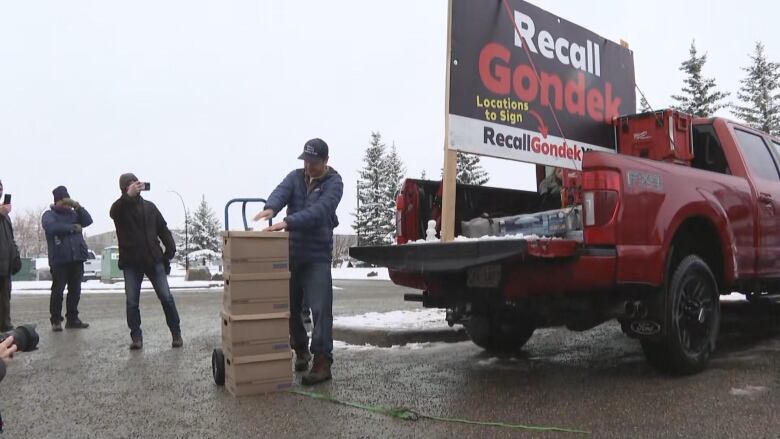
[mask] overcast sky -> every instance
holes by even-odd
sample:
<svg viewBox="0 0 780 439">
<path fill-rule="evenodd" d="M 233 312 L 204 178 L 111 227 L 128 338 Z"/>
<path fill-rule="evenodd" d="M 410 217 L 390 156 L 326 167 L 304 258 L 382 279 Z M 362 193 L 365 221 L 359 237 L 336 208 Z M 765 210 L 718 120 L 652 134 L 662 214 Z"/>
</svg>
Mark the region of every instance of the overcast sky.
<svg viewBox="0 0 780 439">
<path fill-rule="evenodd" d="M 114 229 L 107 210 L 119 195 L 118 176 L 130 170 L 153 185 L 146 197 L 157 204 L 172 227 L 183 225 L 182 202 L 168 190 L 179 191 L 192 211 L 203 195 L 220 217 L 226 200 L 235 197 L 265 197 L 298 162 L 297 158 L 307 138 L 322 137 L 331 147 L 331 165 L 343 175 L 346 189 L 338 213 L 342 225 L 336 231 L 351 234 L 357 175 L 371 131 L 379 131 L 388 144 L 395 143 L 412 177 L 439 175 L 443 154 L 447 0 L 344 1 L 230 1 L 171 0 L 163 1 L 0 1 L 0 175 L 7 193 L 13 193 L 14 215 L 50 204 L 52 189 L 61 183 L 91 211 L 95 224 L 85 231 L 90 235 Z M 698 50 L 709 53 L 704 75 L 716 78 L 718 87 L 735 95 L 756 40 L 764 42 L 770 60 L 780 61 L 780 32 L 776 29 L 780 7 L 765 1 L 658 1 L 654 2 L 539 0 L 532 3 L 614 41 L 627 40 L 634 53 L 637 83 L 656 109 L 671 104 L 670 95 L 679 92 L 683 76 L 678 69 L 695 37 Z M 529 189 L 535 185 L 530 165 L 484 158 L 493 185 Z"/>
</svg>

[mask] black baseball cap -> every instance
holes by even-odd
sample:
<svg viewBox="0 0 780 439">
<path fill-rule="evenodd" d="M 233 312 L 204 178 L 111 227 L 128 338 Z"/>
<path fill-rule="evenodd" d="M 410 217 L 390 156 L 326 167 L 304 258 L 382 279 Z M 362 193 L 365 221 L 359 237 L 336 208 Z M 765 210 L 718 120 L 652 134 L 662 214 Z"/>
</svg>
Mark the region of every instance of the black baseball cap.
<svg viewBox="0 0 780 439">
<path fill-rule="evenodd" d="M 319 161 L 324 160 L 328 158 L 328 145 L 323 140 L 318 138 L 314 138 L 306 142 L 304 146 L 303 153 L 297 159 L 308 161 Z"/>
</svg>

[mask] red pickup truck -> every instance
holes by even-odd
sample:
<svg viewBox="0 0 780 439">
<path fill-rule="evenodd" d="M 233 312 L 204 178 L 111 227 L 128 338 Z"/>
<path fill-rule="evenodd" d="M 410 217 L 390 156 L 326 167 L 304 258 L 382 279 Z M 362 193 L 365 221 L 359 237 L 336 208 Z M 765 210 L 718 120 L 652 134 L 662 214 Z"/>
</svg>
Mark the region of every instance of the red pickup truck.
<svg viewBox="0 0 780 439">
<path fill-rule="evenodd" d="M 639 340 L 648 362 L 664 373 L 689 374 L 704 370 L 714 349 L 720 325 L 720 295 L 741 292 L 751 301 L 775 301 L 780 283 L 780 139 L 722 118 L 701 118 L 692 122 L 693 159 L 683 164 L 621 154 L 588 151 L 584 156 L 578 198 L 582 200 L 582 230 L 579 236 L 410 243 L 424 238 L 428 220 L 437 218 L 441 201 L 439 182 L 406 179 L 397 200 L 397 245 L 350 248 L 351 257 L 389 268 L 391 279 L 397 284 L 422 290 L 422 294 L 408 294 L 404 299 L 421 301 L 424 307 L 446 308 L 449 324 L 463 324 L 475 344 L 492 351 L 520 350 L 538 327 L 562 326 L 579 332 L 616 318 L 626 334 Z M 541 196 L 534 192 L 459 185 L 456 190 L 456 237 L 461 233 L 461 222 L 482 216 L 495 217 L 542 211 Z"/>
</svg>

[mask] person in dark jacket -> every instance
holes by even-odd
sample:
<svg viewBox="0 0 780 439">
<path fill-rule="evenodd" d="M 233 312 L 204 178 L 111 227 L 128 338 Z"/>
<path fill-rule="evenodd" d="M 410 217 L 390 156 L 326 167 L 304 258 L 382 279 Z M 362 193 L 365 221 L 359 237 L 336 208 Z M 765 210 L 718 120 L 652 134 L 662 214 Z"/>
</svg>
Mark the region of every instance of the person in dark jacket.
<svg viewBox="0 0 780 439">
<path fill-rule="evenodd" d="M 556 209 L 561 208 L 561 192 L 563 185 L 563 168 L 555 167 L 553 171 L 540 182 L 538 190 L 539 193 L 542 197 L 542 208 L 547 209 Z"/>
<path fill-rule="evenodd" d="M 306 142 L 299 158 L 304 161 L 304 168 L 291 171 L 270 195 L 263 210 L 255 217 L 255 221 L 273 218 L 287 205 L 286 218 L 264 230 L 269 231 L 287 230 L 290 234 L 290 332 L 291 344 L 296 353 L 295 370 L 301 372 L 307 370 L 312 352 L 314 356 L 311 370 L 302 377 L 302 383 L 307 386 L 331 379 L 332 351 L 333 347 L 332 328 L 333 321 L 332 310 L 333 295 L 331 273 L 333 230 L 338 224 L 336 209 L 342 197 L 343 185 L 340 175 L 328 165 L 329 152 L 328 146 L 323 140 L 315 138 Z M 304 298 L 312 313 L 313 322 L 311 354 L 309 348 L 309 341 L 301 313 Z"/>
<path fill-rule="evenodd" d="M 10 298 L 12 286 L 11 276 L 17 273 L 21 268 L 21 261 L 19 251 L 14 239 L 12 223 L 9 215 L 12 210 L 11 204 L 4 204 L 0 206 L 0 331 L 8 331 L 14 328 L 10 316 Z M 0 199 L 2 199 L 3 191 L 3 186 L 0 180 Z"/>
<path fill-rule="evenodd" d="M 59 186 L 53 190 L 54 204 L 42 215 L 42 225 L 46 235 L 48 250 L 48 257 L 52 280 L 50 303 L 50 319 L 53 331 L 57 332 L 62 331 L 62 311 L 63 293 L 66 286 L 68 290 L 66 305 L 66 328 L 86 328 L 90 325 L 80 320 L 78 309 L 81 291 L 81 285 L 84 269 L 84 262 L 88 257 L 88 249 L 82 233 L 82 228 L 89 226 L 93 221 L 88 211 L 76 201 L 71 198 L 65 186 Z"/>
<path fill-rule="evenodd" d="M 134 174 L 127 173 L 120 176 L 119 183 L 122 196 L 111 205 L 110 215 L 115 224 L 119 247 L 119 267 L 123 272 L 125 283 L 127 322 L 130 329 L 131 342 L 130 349 L 141 349 L 143 345 L 139 304 L 141 283 L 145 274 L 151 282 L 164 311 L 167 323 L 172 335 L 172 347 L 177 348 L 183 345 L 180 327 L 180 318 L 167 281 L 167 275 L 170 271 L 170 260 L 174 257 L 176 250 L 174 240 L 165 220 L 155 205 L 141 197 L 140 193 L 144 188 L 144 183 L 139 182 Z M 160 247 L 160 240 L 165 250 Z"/>
</svg>

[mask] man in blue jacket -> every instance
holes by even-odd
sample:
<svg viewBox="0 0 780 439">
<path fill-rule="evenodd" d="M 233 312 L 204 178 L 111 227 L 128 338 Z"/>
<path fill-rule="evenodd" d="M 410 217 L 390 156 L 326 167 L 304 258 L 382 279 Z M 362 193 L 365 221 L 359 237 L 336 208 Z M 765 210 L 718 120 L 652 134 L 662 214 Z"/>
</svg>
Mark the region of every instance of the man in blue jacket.
<svg viewBox="0 0 780 439">
<path fill-rule="evenodd" d="M 287 205 L 286 216 L 284 220 L 269 227 L 264 231 L 288 230 L 290 234 L 290 332 L 291 344 L 296 353 L 295 370 L 301 372 L 307 370 L 310 359 L 309 341 L 301 313 L 304 300 L 311 309 L 313 320 L 311 348 L 314 358 L 311 370 L 302 377 L 302 383 L 307 386 L 331 379 L 332 350 L 333 346 L 332 327 L 333 323 L 332 308 L 333 297 L 331 273 L 333 230 L 338 224 L 336 209 L 343 194 L 343 183 L 339 174 L 328 166 L 328 146 L 323 140 L 316 138 L 306 142 L 299 158 L 304 161 L 304 167 L 290 172 L 271 194 L 263 210 L 255 217 L 255 221 L 273 218 Z"/>
<path fill-rule="evenodd" d="M 46 235 L 48 250 L 48 257 L 52 280 L 50 303 L 50 319 L 53 331 L 57 332 L 62 331 L 62 312 L 63 293 L 66 286 L 68 290 L 66 305 L 66 322 L 65 327 L 77 329 L 86 328 L 90 325 L 79 319 L 78 304 L 80 299 L 84 262 L 88 257 L 88 249 L 82 233 L 82 229 L 92 224 L 93 220 L 87 210 L 69 196 L 67 189 L 63 186 L 59 186 L 53 190 L 54 203 L 49 210 L 43 214 L 42 223 Z"/>
</svg>

